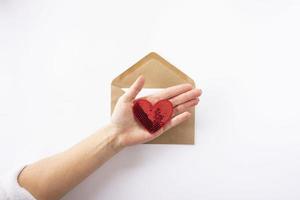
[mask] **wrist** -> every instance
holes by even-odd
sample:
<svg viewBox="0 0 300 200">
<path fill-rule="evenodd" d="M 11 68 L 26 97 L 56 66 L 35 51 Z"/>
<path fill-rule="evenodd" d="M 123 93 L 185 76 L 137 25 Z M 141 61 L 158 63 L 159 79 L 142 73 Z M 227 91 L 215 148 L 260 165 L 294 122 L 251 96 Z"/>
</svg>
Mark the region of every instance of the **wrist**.
<svg viewBox="0 0 300 200">
<path fill-rule="evenodd" d="M 123 130 L 115 124 L 110 122 L 110 123 L 106 125 L 108 126 L 106 126 L 109 131 L 110 134 L 112 139 L 111 140 L 112 147 L 115 151 L 119 151 L 123 149 L 123 148 L 127 146 L 124 144 L 122 140 L 122 136 Z"/>
</svg>

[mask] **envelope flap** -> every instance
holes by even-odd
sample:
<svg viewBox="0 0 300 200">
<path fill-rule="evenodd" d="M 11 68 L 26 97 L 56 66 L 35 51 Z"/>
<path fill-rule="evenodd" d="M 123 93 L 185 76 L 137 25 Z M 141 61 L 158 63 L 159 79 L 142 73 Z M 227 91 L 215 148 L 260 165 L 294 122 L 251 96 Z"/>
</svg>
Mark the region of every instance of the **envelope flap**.
<svg viewBox="0 0 300 200">
<path fill-rule="evenodd" d="M 194 81 L 184 73 L 168 62 L 156 53 L 150 53 L 124 72 L 117 77 L 112 81 L 112 85 L 120 87 L 129 87 L 136 79 L 139 75 L 143 75 L 145 78 L 145 83 L 144 88 L 164 88 L 183 83 L 189 83 L 194 85 Z"/>
</svg>

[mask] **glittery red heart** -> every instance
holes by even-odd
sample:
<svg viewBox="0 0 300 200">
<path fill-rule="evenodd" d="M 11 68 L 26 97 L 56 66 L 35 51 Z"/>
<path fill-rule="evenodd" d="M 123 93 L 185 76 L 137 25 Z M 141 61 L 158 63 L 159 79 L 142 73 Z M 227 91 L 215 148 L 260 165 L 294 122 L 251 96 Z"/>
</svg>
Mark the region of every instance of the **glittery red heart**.
<svg viewBox="0 0 300 200">
<path fill-rule="evenodd" d="M 157 131 L 167 123 L 171 119 L 173 112 L 173 107 L 172 103 L 168 100 L 161 100 L 157 102 L 157 103 L 153 105 L 148 101 L 145 99 L 139 99 L 134 101 L 133 110 L 134 115 L 137 120 L 151 133 L 153 133 Z"/>
</svg>

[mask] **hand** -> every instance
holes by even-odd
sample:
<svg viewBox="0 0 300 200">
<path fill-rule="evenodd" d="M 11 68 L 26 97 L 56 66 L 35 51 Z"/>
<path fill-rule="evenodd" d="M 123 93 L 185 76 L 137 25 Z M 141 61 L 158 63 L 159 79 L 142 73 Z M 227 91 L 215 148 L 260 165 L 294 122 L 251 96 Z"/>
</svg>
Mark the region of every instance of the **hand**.
<svg viewBox="0 0 300 200">
<path fill-rule="evenodd" d="M 111 124 L 117 129 L 119 141 L 122 146 L 127 146 L 136 144 L 143 143 L 150 141 L 157 137 L 163 133 L 167 130 L 179 124 L 188 119 L 191 115 L 187 110 L 192 107 L 198 104 L 201 93 L 201 89 L 195 89 L 189 84 L 182 84 L 167 88 L 150 96 L 144 97 L 153 104 L 160 100 L 164 99 L 168 99 L 173 105 L 173 109 L 174 111 L 172 119 L 164 126 L 155 133 L 151 134 L 141 125 L 135 120 L 132 110 L 133 102 L 140 91 L 143 87 L 144 83 L 144 79 L 141 75 L 131 86 L 127 92 L 120 97 L 115 107 L 111 120 Z"/>
</svg>

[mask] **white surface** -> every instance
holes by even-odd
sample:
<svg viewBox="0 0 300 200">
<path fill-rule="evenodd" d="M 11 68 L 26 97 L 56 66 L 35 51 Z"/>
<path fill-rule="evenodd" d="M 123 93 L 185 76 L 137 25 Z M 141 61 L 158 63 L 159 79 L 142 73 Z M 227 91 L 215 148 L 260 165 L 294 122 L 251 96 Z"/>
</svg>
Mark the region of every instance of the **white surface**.
<svg viewBox="0 0 300 200">
<path fill-rule="evenodd" d="M 25 1 L 1 0 L 0 5 L 0 142 L 1 172 L 15 166 L 63 150 L 86 136 L 109 120 L 110 83 L 113 78 L 151 51 L 156 51 L 193 78 L 204 92 L 197 114 L 196 146 L 160 145 L 141 145 L 126 149 L 111 160 L 64 198 L 64 200 L 128 199 L 133 200 L 172 199 L 232 200 L 239 199 L 284 199 L 295 200 L 300 198 L 300 132 L 299 121 L 300 109 L 299 80 L 300 28 L 300 1 L 266 1 L 116 1 L 105 1 L 29 0 Z"/>
</svg>

